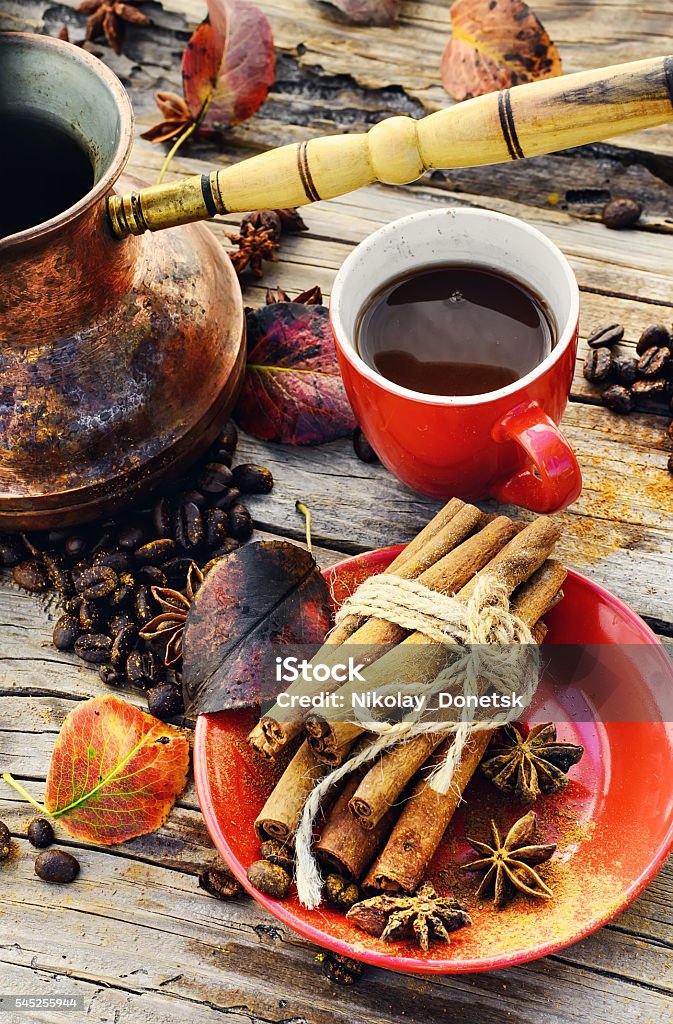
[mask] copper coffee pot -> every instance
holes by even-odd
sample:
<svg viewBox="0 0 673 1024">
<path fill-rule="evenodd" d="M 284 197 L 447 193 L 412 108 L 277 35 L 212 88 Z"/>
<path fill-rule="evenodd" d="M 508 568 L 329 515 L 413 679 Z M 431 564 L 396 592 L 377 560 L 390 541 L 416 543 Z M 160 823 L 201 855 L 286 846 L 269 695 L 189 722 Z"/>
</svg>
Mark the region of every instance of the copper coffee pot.
<svg viewBox="0 0 673 1024">
<path fill-rule="evenodd" d="M 228 258 L 204 226 L 192 222 L 235 211 L 300 205 L 330 198 L 376 181 L 403 184 L 417 179 L 428 168 L 489 164 L 536 156 L 673 120 L 673 57 L 662 57 L 547 80 L 476 98 L 418 120 L 391 116 L 364 133 L 315 139 L 264 153 L 239 164 L 176 183 L 143 188 L 122 177 L 132 142 L 132 114 L 128 97 L 114 74 L 82 49 L 42 35 L 0 34 L 0 123 L 5 115 L 42 118 L 62 126 L 81 143 L 93 167 L 93 183 L 84 195 L 60 212 L 57 197 L 51 197 L 49 167 L 42 168 L 37 189 L 5 188 L 2 203 L 56 200 L 55 213 L 0 239 L 0 530 L 71 524 L 115 509 L 151 490 L 165 474 L 175 474 L 210 443 L 232 409 L 244 366 L 244 318 L 240 287 Z M 176 229 L 156 237 L 151 232 L 168 227 Z"/>
</svg>

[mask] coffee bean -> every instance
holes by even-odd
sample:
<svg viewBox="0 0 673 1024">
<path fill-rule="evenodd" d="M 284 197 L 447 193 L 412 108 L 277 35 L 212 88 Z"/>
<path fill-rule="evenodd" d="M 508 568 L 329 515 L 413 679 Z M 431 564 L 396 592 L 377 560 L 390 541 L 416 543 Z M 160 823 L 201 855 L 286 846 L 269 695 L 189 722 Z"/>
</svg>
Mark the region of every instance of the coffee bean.
<svg viewBox="0 0 673 1024">
<path fill-rule="evenodd" d="M 136 650 L 130 654 L 125 667 L 126 675 L 130 683 L 135 686 L 147 689 L 155 685 L 160 681 L 161 673 L 159 662 L 155 654 L 150 651 L 141 652 Z"/>
<path fill-rule="evenodd" d="M 35 862 L 35 873 L 44 881 L 63 884 L 72 883 L 80 872 L 80 865 L 76 858 L 67 852 L 60 850 L 48 850 L 38 855 Z"/>
<path fill-rule="evenodd" d="M 103 600 L 111 595 L 118 586 L 119 580 L 116 572 L 110 567 L 103 565 L 95 565 L 85 570 L 76 577 L 75 584 L 78 593 L 86 599 L 96 601 Z"/>
<path fill-rule="evenodd" d="M 136 624 L 130 624 L 123 627 L 116 635 L 110 653 L 110 661 L 113 667 L 116 671 L 121 672 L 125 669 L 126 663 L 128 658 L 138 642 L 138 630 Z"/>
<path fill-rule="evenodd" d="M 218 463 L 228 468 L 231 468 L 233 461 L 233 453 L 224 448 L 217 448 L 212 451 L 210 455 L 209 461 Z"/>
<path fill-rule="evenodd" d="M 196 489 L 194 488 L 180 493 L 179 498 L 180 503 L 190 502 L 196 505 L 199 509 L 203 509 L 208 503 L 208 498 L 203 493 Z"/>
<path fill-rule="evenodd" d="M 259 860 L 252 863 L 248 869 L 247 876 L 252 885 L 261 892 L 278 899 L 284 899 L 289 894 L 292 880 L 288 872 L 278 865 L 265 860 Z"/>
<path fill-rule="evenodd" d="M 211 552 L 212 557 L 212 561 L 216 561 L 219 558 L 227 555 L 238 549 L 240 546 L 240 541 L 236 540 L 232 537 L 228 537 L 220 547 Z M 211 565 L 211 561 L 207 564 Z"/>
<path fill-rule="evenodd" d="M 216 498 L 212 503 L 212 507 L 225 511 L 237 503 L 241 495 L 239 488 L 232 487 Z"/>
<path fill-rule="evenodd" d="M 75 644 L 75 652 L 83 661 L 93 664 L 98 664 L 109 660 L 112 643 L 111 638 L 103 634 L 84 634 L 78 638 Z"/>
<path fill-rule="evenodd" d="M 64 611 L 73 616 L 78 617 L 80 608 L 83 600 L 81 596 L 77 595 L 70 596 L 64 601 L 62 606 Z"/>
<path fill-rule="evenodd" d="M 353 445 L 354 451 L 359 460 L 364 463 L 371 464 L 379 461 L 378 457 L 376 453 L 365 436 L 360 427 L 355 427 L 353 434 Z"/>
<path fill-rule="evenodd" d="M 135 582 L 133 576 L 128 573 L 121 573 L 119 576 L 119 585 L 115 590 L 110 597 L 109 604 L 111 609 L 119 609 L 131 603 L 134 597 L 135 591 Z"/>
<path fill-rule="evenodd" d="M 636 346 L 636 352 L 641 355 L 650 348 L 666 347 L 673 348 L 673 336 L 667 326 L 663 324 L 651 324 L 645 328 L 641 334 Z"/>
<path fill-rule="evenodd" d="M 7 859 L 11 851 L 11 835 L 8 827 L 5 822 L 0 821 L 0 861 L 3 861 Z"/>
<path fill-rule="evenodd" d="M 667 386 L 665 381 L 660 379 L 656 380 L 638 380 L 632 386 L 631 390 L 634 396 L 642 398 L 658 398 L 667 395 Z"/>
<path fill-rule="evenodd" d="M 42 550 L 29 534 L 23 532 L 19 534 L 20 539 L 24 546 L 27 553 L 34 559 L 41 560 Z"/>
<path fill-rule="evenodd" d="M 229 452 L 233 452 L 237 446 L 238 440 L 238 431 L 233 421 L 229 421 L 219 436 L 218 441 L 218 445 Z"/>
<path fill-rule="evenodd" d="M 122 686 L 126 681 L 125 675 L 116 671 L 110 664 L 102 664 L 99 668 L 99 676 L 104 684 L 113 687 Z"/>
<path fill-rule="evenodd" d="M 192 502 L 184 502 L 177 508 L 175 520 L 175 539 L 180 546 L 187 549 L 198 546 L 203 542 L 204 534 L 204 526 L 201 512 L 197 505 Z"/>
<path fill-rule="evenodd" d="M 55 839 L 53 828 L 50 822 L 43 818 L 35 818 L 30 823 L 27 830 L 27 836 L 28 840 L 32 846 L 39 849 L 43 849 L 51 845 Z"/>
<path fill-rule="evenodd" d="M 147 543 L 136 550 L 135 557 L 142 564 L 151 565 L 161 564 L 173 555 L 176 549 L 176 542 L 172 539 L 163 537 Z"/>
<path fill-rule="evenodd" d="M 624 357 L 614 361 L 613 368 L 613 373 L 619 383 L 627 387 L 633 384 L 638 376 L 638 361 L 633 357 Z"/>
<path fill-rule="evenodd" d="M 4 535 L 0 537 L 0 565 L 5 568 L 12 568 L 18 565 L 24 558 L 22 547 L 18 539 L 14 537 Z"/>
<path fill-rule="evenodd" d="M 610 347 L 622 340 L 624 333 L 624 327 L 617 323 L 602 326 L 596 329 L 588 336 L 587 341 L 590 348 L 606 347 Z"/>
<path fill-rule="evenodd" d="M 610 351 L 604 347 L 591 349 L 586 358 L 583 372 L 586 379 L 593 383 L 601 383 L 605 381 L 610 377 L 613 367 L 613 360 Z"/>
<path fill-rule="evenodd" d="M 148 586 L 142 584 L 137 588 L 134 600 L 134 611 L 136 620 L 141 628 L 149 622 L 153 618 L 155 613 L 153 604 Z"/>
<path fill-rule="evenodd" d="M 71 595 L 74 591 L 74 586 L 71 574 L 64 564 L 63 560 L 48 553 L 44 553 L 42 557 L 42 563 L 52 586 L 60 595 L 65 596 Z"/>
<path fill-rule="evenodd" d="M 612 411 L 617 413 L 626 414 L 632 411 L 635 403 L 631 393 L 627 388 L 620 385 L 612 385 L 604 390 L 601 396 L 604 404 Z"/>
<path fill-rule="evenodd" d="M 673 420 L 671 420 L 668 425 L 666 429 L 666 434 L 669 440 L 673 441 Z"/>
<path fill-rule="evenodd" d="M 245 892 L 244 888 L 230 872 L 213 868 L 209 868 L 199 874 L 198 881 L 199 888 L 215 898 L 224 900 L 244 896 Z"/>
<path fill-rule="evenodd" d="M 239 541 L 245 541 L 250 537 L 253 531 L 253 522 L 248 508 L 242 504 L 237 504 L 228 513 L 229 520 L 228 527 L 229 536 Z"/>
<path fill-rule="evenodd" d="M 172 530 L 172 508 L 169 499 L 165 497 L 161 497 L 156 502 L 152 511 L 152 517 L 154 528 L 158 537 L 163 538 L 167 538 L 171 536 Z"/>
<path fill-rule="evenodd" d="M 648 379 L 652 379 L 661 376 L 666 369 L 671 357 L 671 353 L 669 349 L 665 347 L 651 347 L 642 354 L 638 362 L 638 371 L 641 376 Z"/>
<path fill-rule="evenodd" d="M 137 521 L 128 523 L 119 530 L 116 540 L 118 547 L 126 551 L 133 552 L 146 541 L 148 534 L 146 526 L 142 523 Z"/>
<path fill-rule="evenodd" d="M 101 566 L 108 567 L 118 574 L 131 571 L 134 566 L 134 558 L 132 552 L 117 549 L 110 551 L 97 554 L 92 563 L 93 566 Z"/>
<path fill-rule="evenodd" d="M 179 688 L 172 683 L 164 682 L 150 689 L 147 694 L 148 712 L 163 721 L 176 717 L 184 711 L 182 695 Z"/>
<path fill-rule="evenodd" d="M 168 582 L 166 575 L 158 566 L 150 565 L 146 565 L 139 568 L 136 573 L 136 578 L 140 584 L 147 584 L 151 586 L 163 587 L 167 586 Z"/>
<path fill-rule="evenodd" d="M 244 463 L 235 467 L 232 474 L 232 483 L 244 494 L 266 494 L 272 490 L 274 482 L 271 472 L 263 466 L 250 463 Z"/>
<path fill-rule="evenodd" d="M 218 508 L 208 509 L 205 515 L 204 528 L 204 538 L 206 546 L 210 549 L 218 548 L 226 539 L 228 526 L 228 518 L 227 513 Z"/>
<path fill-rule="evenodd" d="M 261 843 L 261 849 L 262 857 L 274 864 L 278 864 L 291 874 L 294 870 L 295 862 L 294 852 L 288 844 L 272 838 Z"/>
<path fill-rule="evenodd" d="M 48 530 L 46 537 L 46 543 L 48 548 L 63 550 L 65 543 L 68 538 L 68 534 L 66 530 L 62 529 L 55 528 Z"/>
<path fill-rule="evenodd" d="M 89 546 L 89 542 L 83 534 L 75 533 L 68 536 L 64 543 L 64 552 L 70 559 L 79 560 L 85 555 Z"/>
<path fill-rule="evenodd" d="M 208 494 L 220 494 L 226 490 L 232 483 L 232 471 L 226 466 L 219 463 L 208 463 L 197 478 L 197 487 Z"/>
<path fill-rule="evenodd" d="M 108 633 L 113 639 L 118 634 L 120 630 L 129 625 L 134 624 L 134 620 L 128 612 L 120 612 L 110 617 L 108 624 Z"/>
<path fill-rule="evenodd" d="M 23 589 L 32 593 L 38 593 L 43 591 L 48 588 L 49 584 L 47 573 L 41 565 L 34 561 L 24 561 L 13 567 L 12 574 L 13 580 Z"/>
<path fill-rule="evenodd" d="M 90 633 L 102 633 L 104 629 L 104 618 L 99 608 L 96 603 L 88 599 L 84 599 L 79 610 L 79 621 L 82 631 Z"/>
<path fill-rule="evenodd" d="M 114 541 L 116 530 L 114 522 L 102 525 L 102 531 L 94 541 L 90 550 L 90 554 L 94 556 L 100 553 L 111 551 L 115 548 Z"/>
<path fill-rule="evenodd" d="M 602 212 L 602 220 L 606 227 L 616 230 L 622 230 L 633 226 L 638 220 L 642 212 L 642 205 L 632 198 L 624 197 L 617 197 L 607 203 Z"/>
<path fill-rule="evenodd" d="M 81 628 L 78 619 L 72 615 L 67 613 L 60 616 L 54 626 L 52 637 L 53 643 L 56 648 L 61 651 L 68 651 L 73 649 L 76 641 L 81 633 Z"/>
</svg>

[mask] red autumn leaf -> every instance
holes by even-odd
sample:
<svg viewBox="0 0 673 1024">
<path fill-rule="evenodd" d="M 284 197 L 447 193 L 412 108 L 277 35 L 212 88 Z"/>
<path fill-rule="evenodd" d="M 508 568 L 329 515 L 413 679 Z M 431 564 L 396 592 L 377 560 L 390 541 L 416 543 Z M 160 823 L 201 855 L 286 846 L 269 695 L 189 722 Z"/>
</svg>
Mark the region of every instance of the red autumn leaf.
<svg viewBox="0 0 673 1024">
<path fill-rule="evenodd" d="M 400 0 L 327 0 L 328 4 L 342 12 L 350 21 L 363 24 L 381 26 L 391 25 L 399 15 Z"/>
<path fill-rule="evenodd" d="M 265 306 L 249 313 L 247 318 L 248 360 L 242 390 L 234 416 L 243 430 L 262 440 L 296 444 L 317 444 L 349 435 L 355 426 L 355 420 L 341 381 L 328 311 L 324 306 L 282 302 Z"/>
<path fill-rule="evenodd" d="M 154 831 L 164 823 L 177 797 L 185 785 L 189 759 L 189 747 L 185 736 L 179 730 L 156 719 L 115 696 L 105 696 L 88 700 L 78 705 L 66 718 L 53 750 L 45 791 L 44 808 L 53 817 L 59 819 L 66 831 L 76 839 L 104 845 L 115 844 Z"/>
<path fill-rule="evenodd" d="M 265 15 L 248 0 L 208 0 L 208 15 L 191 37 L 183 55 L 182 68 L 185 99 L 194 119 L 198 118 L 207 102 L 207 109 L 200 123 L 200 131 L 215 131 L 244 122 L 256 112 L 264 101 L 274 78 L 274 48 L 271 27 Z"/>
<path fill-rule="evenodd" d="M 556 48 L 540 21 L 523 0 L 456 0 L 451 9 L 452 35 L 442 57 L 441 68 L 442 85 L 457 101 L 523 83 L 560 75 L 562 70 L 560 57 Z"/>
<path fill-rule="evenodd" d="M 277 644 L 308 645 L 321 644 L 332 623 L 328 587 L 311 554 L 301 546 L 285 541 L 258 541 L 246 545 L 220 560 L 207 574 L 196 595 L 188 616 L 183 639 L 183 684 L 186 712 L 191 718 L 204 713 L 248 707 L 259 702 L 262 696 L 276 692 L 269 678 L 270 656 Z"/>
</svg>

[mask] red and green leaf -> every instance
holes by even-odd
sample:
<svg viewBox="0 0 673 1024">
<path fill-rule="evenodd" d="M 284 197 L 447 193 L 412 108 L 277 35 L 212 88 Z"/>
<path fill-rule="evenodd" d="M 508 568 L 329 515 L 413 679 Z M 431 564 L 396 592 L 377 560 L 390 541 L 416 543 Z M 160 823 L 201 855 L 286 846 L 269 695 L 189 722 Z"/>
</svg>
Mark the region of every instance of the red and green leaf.
<svg viewBox="0 0 673 1024">
<path fill-rule="evenodd" d="M 264 102 L 274 78 L 274 44 L 270 23 L 259 8 L 248 0 L 208 0 L 208 15 L 192 35 L 183 54 L 182 65 L 184 100 L 175 93 L 158 92 L 155 98 L 164 119 L 141 136 L 153 142 L 169 141 L 192 129 L 203 135 L 218 133 L 229 127 L 240 124 L 250 118 Z"/>
<path fill-rule="evenodd" d="M 165 821 L 185 784 L 189 761 L 189 744 L 181 731 L 156 719 L 115 696 L 92 698 L 80 704 L 66 717 L 53 751 L 46 785 L 43 811 L 59 821 L 70 835 L 79 840 L 104 845 L 116 844 L 158 829 Z M 6 774 L 5 779 L 29 799 L 28 794 Z"/>
<path fill-rule="evenodd" d="M 200 124 L 200 131 L 217 131 L 246 121 L 257 111 L 264 101 L 274 78 L 274 48 L 271 27 L 265 15 L 248 0 L 208 0 L 208 16 L 195 31 L 188 43 L 182 61 L 183 85 L 186 102 L 195 119 L 207 104 L 206 112 Z"/>
<path fill-rule="evenodd" d="M 294 444 L 317 444 L 350 435 L 355 426 L 355 420 L 341 381 L 333 336 L 327 308 L 321 305 L 304 305 L 293 301 L 269 304 L 249 313 L 247 318 L 248 348 L 247 366 L 235 417 L 243 430 L 262 440 Z"/>
<path fill-rule="evenodd" d="M 442 85 L 457 101 L 532 81 L 560 75 L 562 71 L 560 56 L 554 44 L 538 18 L 523 0 L 456 0 L 451 7 L 452 35 L 442 57 L 441 68 Z"/>
</svg>

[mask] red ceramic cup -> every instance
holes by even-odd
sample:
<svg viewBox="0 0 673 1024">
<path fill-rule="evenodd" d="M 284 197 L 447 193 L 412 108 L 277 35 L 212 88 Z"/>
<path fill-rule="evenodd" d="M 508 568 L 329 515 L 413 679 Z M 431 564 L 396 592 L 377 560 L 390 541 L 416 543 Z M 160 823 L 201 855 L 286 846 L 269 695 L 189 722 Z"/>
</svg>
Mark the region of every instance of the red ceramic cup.
<svg viewBox="0 0 673 1024">
<path fill-rule="evenodd" d="M 358 422 L 385 466 L 402 482 L 422 493 L 442 500 L 456 495 L 471 501 L 491 497 L 542 513 L 557 511 L 576 499 L 583 485 L 578 461 L 558 426 L 568 400 L 577 350 L 580 293 L 572 269 L 561 251 L 538 230 L 514 218 L 483 210 L 443 208 L 417 213 L 384 226 L 360 243 L 345 261 L 337 275 L 331 297 L 331 318 L 343 381 Z M 557 342 L 551 352 L 536 368 L 506 388 L 476 396 L 445 397 L 418 393 L 388 381 L 359 357 L 354 341 L 359 311 L 382 285 L 409 271 L 447 262 L 470 263 L 504 272 L 534 291 L 543 301 L 555 321 Z"/>
</svg>

